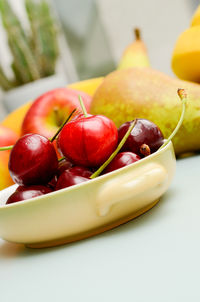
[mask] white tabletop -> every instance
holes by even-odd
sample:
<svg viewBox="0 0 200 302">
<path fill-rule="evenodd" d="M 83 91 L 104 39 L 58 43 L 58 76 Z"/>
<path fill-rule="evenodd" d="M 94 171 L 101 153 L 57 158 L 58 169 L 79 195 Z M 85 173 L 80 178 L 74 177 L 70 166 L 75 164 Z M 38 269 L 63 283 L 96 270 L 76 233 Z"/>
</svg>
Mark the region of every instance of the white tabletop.
<svg viewBox="0 0 200 302">
<path fill-rule="evenodd" d="M 196 156 L 185 159 L 177 160 L 177 172 L 172 185 L 160 202 L 149 212 L 130 222 L 113 230 L 89 239 L 75 243 L 54 248 L 39 250 L 27 249 L 20 245 L 11 244 L 0 240 L 0 302 L 22 302 L 49 301 L 60 302 L 64 301 L 75 302 L 102 302 L 106 301 L 113 302 L 123 301 L 148 302 L 200 302 L 199 282 L 200 276 L 200 156 Z"/>
</svg>

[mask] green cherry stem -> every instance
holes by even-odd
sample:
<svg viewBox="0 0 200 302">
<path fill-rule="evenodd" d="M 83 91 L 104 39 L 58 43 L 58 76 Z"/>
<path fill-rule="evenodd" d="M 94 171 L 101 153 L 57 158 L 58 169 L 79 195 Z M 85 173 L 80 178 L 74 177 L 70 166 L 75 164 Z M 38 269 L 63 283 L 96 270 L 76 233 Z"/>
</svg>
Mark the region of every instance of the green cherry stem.
<svg viewBox="0 0 200 302">
<path fill-rule="evenodd" d="M 58 162 L 60 162 L 66 158 L 64 157 L 62 157 L 58 159 Z"/>
<path fill-rule="evenodd" d="M 56 138 L 65 125 L 69 120 L 73 114 L 74 114 L 77 109 L 75 108 L 69 115 L 67 118 L 62 124 L 58 130 L 53 137 L 49 139 L 51 143 L 52 142 L 56 139 Z"/>
<path fill-rule="evenodd" d="M 180 89 L 180 87 L 177 91 L 177 93 L 182 103 L 182 110 L 180 118 L 177 125 L 174 130 L 168 138 L 169 139 L 166 139 L 162 146 L 157 150 L 159 150 L 165 147 L 172 139 L 176 134 L 181 126 L 183 122 L 184 117 L 186 108 L 187 96 L 187 95 L 184 89 Z"/>
<path fill-rule="evenodd" d="M 12 146 L 8 146 L 0 147 L 0 151 L 11 150 L 12 149 L 14 145 L 10 145 Z"/>
<path fill-rule="evenodd" d="M 90 176 L 90 179 L 96 178 L 96 177 L 100 175 L 100 174 L 114 158 L 120 150 L 126 141 L 131 132 L 135 125 L 136 121 L 135 119 L 131 124 L 129 128 L 124 136 L 120 142 L 116 149 L 110 156 L 102 166 Z"/>
<path fill-rule="evenodd" d="M 88 114 L 85 107 L 81 96 L 79 94 L 78 98 L 79 96 L 79 101 L 84 115 L 86 119 L 88 116 Z"/>
<path fill-rule="evenodd" d="M 75 108 L 69 115 L 67 118 L 62 124 L 58 130 L 53 137 L 49 139 L 51 141 L 49 142 L 53 142 L 56 138 L 65 125 L 69 120 L 73 114 L 74 114 L 77 109 Z M 0 151 L 10 150 L 12 149 L 14 145 L 9 146 L 1 147 L 0 146 Z"/>
</svg>

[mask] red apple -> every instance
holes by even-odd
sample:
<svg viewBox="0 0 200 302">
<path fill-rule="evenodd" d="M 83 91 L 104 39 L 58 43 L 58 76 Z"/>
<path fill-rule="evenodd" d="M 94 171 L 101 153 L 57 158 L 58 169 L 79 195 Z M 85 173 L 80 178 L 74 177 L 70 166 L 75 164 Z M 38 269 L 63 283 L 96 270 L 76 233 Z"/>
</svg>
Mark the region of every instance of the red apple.
<svg viewBox="0 0 200 302">
<path fill-rule="evenodd" d="M 8 163 L 10 151 L 1 151 L 0 154 L 0 190 L 1 190 L 13 184 L 13 182 L 10 176 L 8 168 Z M 0 125 L 0 147 L 2 147 L 12 145 L 17 141 L 18 137 L 16 133 L 12 130 L 2 125 Z"/>
<path fill-rule="evenodd" d="M 58 88 L 47 92 L 42 95 L 35 100 L 28 111 L 24 119 L 22 126 L 22 134 L 33 133 L 37 133 L 49 138 L 53 136 L 56 132 L 62 123 L 68 116 L 74 108 L 81 109 L 78 97 L 80 95 L 82 98 L 87 111 L 91 110 L 90 109 L 91 97 L 85 93 L 80 91 L 69 88 Z"/>
</svg>

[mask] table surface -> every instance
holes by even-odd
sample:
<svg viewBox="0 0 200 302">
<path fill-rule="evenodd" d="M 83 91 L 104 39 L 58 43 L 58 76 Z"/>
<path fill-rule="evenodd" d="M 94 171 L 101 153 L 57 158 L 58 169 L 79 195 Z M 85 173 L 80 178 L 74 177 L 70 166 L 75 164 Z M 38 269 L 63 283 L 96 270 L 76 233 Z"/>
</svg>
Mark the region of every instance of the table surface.
<svg viewBox="0 0 200 302">
<path fill-rule="evenodd" d="M 199 195 L 200 187 L 199 175 L 200 165 L 200 155 L 178 160 L 176 176 L 169 190 L 152 210 L 124 225 L 95 237 L 75 243 L 53 248 L 38 250 L 27 249 L 22 245 L 11 244 L 0 240 L 0 301 L 5 302 L 59 301 L 82 302 L 118 301 L 153 302 L 200 302 L 199 282 L 200 276 L 200 199 Z"/>
</svg>

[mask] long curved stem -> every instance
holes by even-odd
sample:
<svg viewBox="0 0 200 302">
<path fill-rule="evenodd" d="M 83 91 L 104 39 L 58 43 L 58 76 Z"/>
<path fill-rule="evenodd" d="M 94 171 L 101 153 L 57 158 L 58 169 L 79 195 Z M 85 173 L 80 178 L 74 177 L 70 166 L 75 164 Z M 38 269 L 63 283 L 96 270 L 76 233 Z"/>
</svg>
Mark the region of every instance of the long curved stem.
<svg viewBox="0 0 200 302">
<path fill-rule="evenodd" d="M 114 158 L 120 150 L 126 141 L 131 132 L 135 125 L 136 121 L 135 119 L 131 124 L 129 128 L 124 136 L 120 142 L 116 149 L 110 156 L 102 166 L 90 176 L 91 179 L 95 178 L 100 175 L 100 174 Z"/>
<path fill-rule="evenodd" d="M 187 95 L 184 89 L 178 89 L 177 92 L 180 99 L 182 103 L 182 110 L 180 118 L 177 125 L 174 130 L 168 138 L 158 150 L 159 150 L 165 147 L 169 142 L 170 141 L 171 141 L 174 136 L 175 136 L 179 129 L 182 124 L 184 117 L 186 108 L 187 96 Z"/>
</svg>

